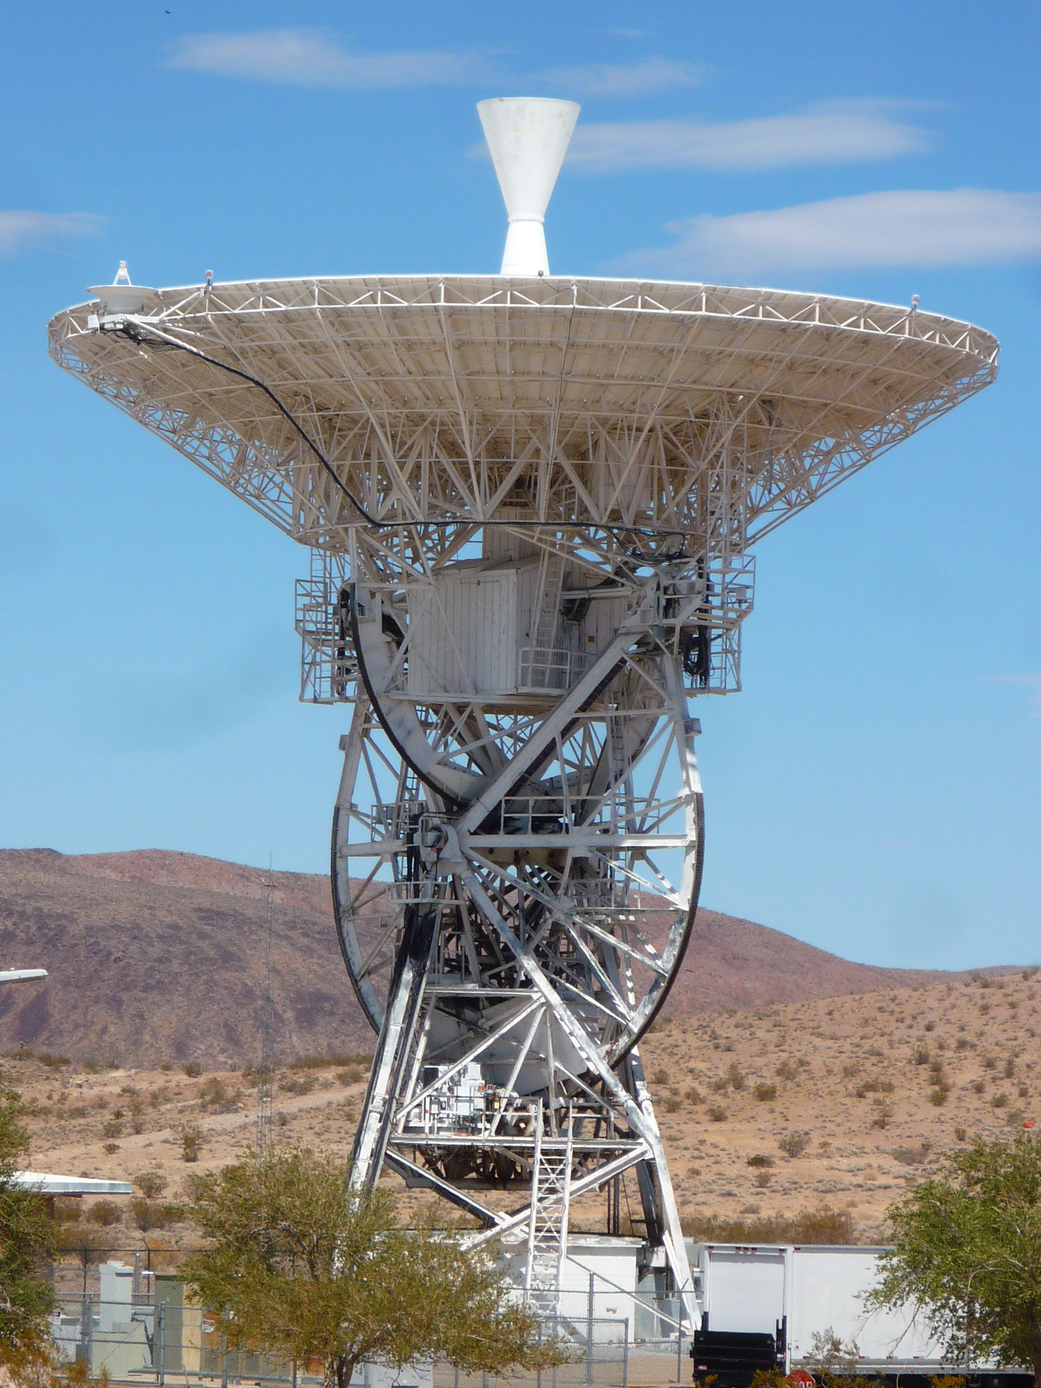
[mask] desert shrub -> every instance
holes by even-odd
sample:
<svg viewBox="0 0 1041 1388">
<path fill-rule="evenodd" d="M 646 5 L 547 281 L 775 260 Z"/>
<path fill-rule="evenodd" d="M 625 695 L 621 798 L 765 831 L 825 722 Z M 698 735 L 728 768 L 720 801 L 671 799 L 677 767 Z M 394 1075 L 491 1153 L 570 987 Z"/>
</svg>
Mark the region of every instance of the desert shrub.
<svg viewBox="0 0 1041 1388">
<path fill-rule="evenodd" d="M 775 1074 L 780 1078 L 789 1082 L 795 1079 L 798 1073 L 798 1068 L 792 1060 L 787 1059 L 776 1067 Z"/>
<path fill-rule="evenodd" d="M 198 1162 L 201 1147 L 204 1140 L 204 1132 L 198 1123 L 189 1122 L 182 1125 L 179 1133 L 182 1149 L 182 1160 L 187 1163 Z"/>
<path fill-rule="evenodd" d="M 876 1078 L 870 1078 L 861 1082 L 854 1091 L 857 1098 L 863 1098 L 871 1094 L 891 1094 L 895 1090 L 892 1081 Z"/>
<path fill-rule="evenodd" d="M 915 1065 L 920 1066 L 928 1064 L 932 1058 L 928 1047 L 922 1046 L 917 1046 L 912 1057 Z"/>
<path fill-rule="evenodd" d="M 669 1071 L 659 1066 L 654 1072 L 652 1076 L 652 1082 L 657 1085 L 667 1085 L 672 1078 Z"/>
<path fill-rule="evenodd" d="M 317 1088 L 318 1082 L 317 1077 L 312 1073 L 305 1074 L 284 1078 L 279 1085 L 280 1090 L 293 1095 L 303 1095 L 311 1093 Z"/>
<path fill-rule="evenodd" d="M 365 1078 L 365 1072 L 359 1068 L 349 1068 L 338 1071 L 336 1078 L 339 1083 L 345 1086 L 349 1086 L 357 1083 Z"/>
<path fill-rule="evenodd" d="M 87 1220 L 102 1227 L 108 1227 L 120 1223 L 122 1218 L 122 1212 L 120 1207 L 115 1201 L 102 1199 L 94 1202 L 87 1211 Z"/>
<path fill-rule="evenodd" d="M 199 1090 L 199 1100 L 203 1105 L 220 1104 L 226 1100 L 228 1092 L 225 1085 L 219 1076 L 214 1075 L 204 1081 Z"/>
<path fill-rule="evenodd" d="M 756 1153 L 746 1159 L 746 1164 L 751 1167 L 756 1168 L 766 1168 L 774 1166 L 774 1159 L 766 1154 Z"/>
<path fill-rule="evenodd" d="M 239 1106 L 242 1096 L 241 1089 L 230 1090 L 218 1076 L 212 1076 L 204 1082 L 199 1091 L 199 1102 L 202 1107 L 216 1113 L 225 1113 L 233 1111 Z"/>
<path fill-rule="evenodd" d="M 1023 1098 L 1028 1097 L 1029 1093 L 1029 1086 L 1022 1082 L 1018 1087 L 1017 1091 L 1018 1097 Z"/>
<path fill-rule="evenodd" d="M 79 1221 L 82 1215 L 81 1199 L 74 1197 L 58 1197 L 54 1198 L 53 1207 L 53 1217 L 57 1223 L 73 1223 Z"/>
<path fill-rule="evenodd" d="M 940 1085 L 931 1090 L 929 1097 L 929 1101 L 932 1105 L 937 1107 L 942 1106 L 946 1103 L 949 1093 L 949 1088 L 945 1085 Z"/>
<path fill-rule="evenodd" d="M 744 1073 L 736 1063 L 732 1062 L 727 1068 L 726 1073 L 726 1079 L 728 1084 L 735 1090 L 741 1090 L 745 1087 L 746 1081 L 746 1077 Z"/>
<path fill-rule="evenodd" d="M 997 1109 L 1007 1107 L 1009 1103 L 1009 1098 L 1007 1094 L 1003 1092 L 999 1092 L 991 1098 L 991 1106 Z"/>
<path fill-rule="evenodd" d="M 139 1198 L 132 1201 L 130 1208 L 133 1223 L 141 1232 L 146 1233 L 156 1228 L 166 1228 L 168 1222 L 164 1215 L 163 1207 L 156 1203 L 144 1198 Z"/>
<path fill-rule="evenodd" d="M 674 1095 L 670 1095 L 665 1101 L 664 1107 L 666 1112 L 671 1113 L 677 1113 L 682 1107 L 682 1101 Z"/>
<path fill-rule="evenodd" d="M 851 1213 L 823 1206 L 790 1216 L 760 1216 L 748 1219 L 696 1214 L 683 1214 L 681 1224 L 684 1235 L 704 1242 L 750 1244 L 850 1244 L 855 1242 L 855 1228 Z"/>
<path fill-rule="evenodd" d="M 770 1172 L 763 1170 L 755 1172 L 754 1183 L 758 1189 L 765 1189 L 769 1187 L 772 1178 Z"/>
<path fill-rule="evenodd" d="M 203 1070 L 200 1063 L 193 1061 L 183 1065 L 183 1073 L 189 1078 L 198 1078 L 202 1076 Z"/>
<path fill-rule="evenodd" d="M 895 1160 L 905 1165 L 921 1165 L 927 1160 L 931 1149 L 931 1144 L 926 1141 L 916 1146 L 901 1146 L 892 1150 L 890 1154 Z"/>
<path fill-rule="evenodd" d="M 707 1115 L 710 1120 L 714 1122 L 724 1122 L 727 1118 L 727 1112 L 721 1105 L 712 1105 L 707 1111 Z"/>
<path fill-rule="evenodd" d="M 967 1141 L 967 1131 L 964 1127 L 956 1126 L 954 1132 L 956 1141 L 961 1142 Z"/>
<path fill-rule="evenodd" d="M 988 1055 L 983 1058 L 983 1067 L 988 1070 L 993 1070 L 997 1068 L 997 1061 L 993 1056 Z"/>
<path fill-rule="evenodd" d="M 305 1070 L 329 1068 L 336 1063 L 324 1057 L 313 1054 L 305 1054 L 289 1062 L 288 1068 Z"/>
<path fill-rule="evenodd" d="M 719 1077 L 710 1083 L 710 1090 L 714 1093 L 725 1093 L 729 1087 L 728 1082 L 725 1077 Z"/>
<path fill-rule="evenodd" d="M 132 1178 L 133 1183 L 146 1199 L 154 1200 L 161 1196 L 168 1184 L 166 1176 L 157 1171 L 151 1170 L 139 1173 Z"/>
<path fill-rule="evenodd" d="M 984 1080 L 980 1079 L 973 1082 L 971 1086 L 972 1091 L 978 1095 L 982 1094 L 985 1088 L 985 1084 Z"/>
<path fill-rule="evenodd" d="M 876 1109 L 875 1115 L 871 1121 L 871 1126 L 881 1130 L 888 1128 L 893 1115 L 892 1105 L 883 1100 L 876 1099 L 872 1101 Z"/>
<path fill-rule="evenodd" d="M 932 1020 L 928 1020 L 924 1025 L 924 1030 L 927 1032 L 932 1032 L 935 1028 L 935 1022 Z"/>
<path fill-rule="evenodd" d="M 120 1150 L 120 1146 L 117 1142 L 111 1141 L 103 1143 L 103 1150 L 110 1155 Z"/>
<path fill-rule="evenodd" d="M 172 1071 L 174 1067 L 168 1062 L 163 1062 L 159 1067 L 159 1071 L 168 1073 Z"/>
<path fill-rule="evenodd" d="M 858 1061 L 849 1061 L 842 1064 L 841 1072 L 843 1077 L 848 1079 L 853 1077 L 860 1073 L 862 1067 Z"/>
<path fill-rule="evenodd" d="M 186 1213 L 181 1205 L 174 1203 L 162 1203 L 141 1198 L 133 1201 L 131 1207 L 132 1222 L 143 1234 L 155 1229 L 164 1229 L 184 1218 Z"/>
<path fill-rule="evenodd" d="M 36 1058 L 46 1067 L 54 1069 L 65 1067 L 71 1064 L 70 1056 L 43 1052 L 37 1054 Z"/>
<path fill-rule="evenodd" d="M 777 1096 L 777 1085 L 760 1081 L 754 1087 L 753 1093 L 756 1100 L 763 1102 L 775 1100 Z"/>
<path fill-rule="evenodd" d="M 809 1145 L 810 1135 L 805 1132 L 793 1130 L 780 1139 L 778 1145 L 780 1150 L 791 1159 L 795 1158 L 803 1154 Z"/>
<path fill-rule="evenodd" d="M 956 1051 L 963 1051 L 969 1049 L 971 1045 L 971 1043 L 967 1037 L 960 1036 L 956 1039 L 955 1046 Z"/>
<path fill-rule="evenodd" d="M 372 1056 L 368 1054 L 341 1053 L 326 1057 L 312 1054 L 306 1054 L 290 1062 L 287 1068 L 294 1069 L 325 1069 L 341 1067 L 356 1068 L 367 1071 L 372 1061 Z"/>
<path fill-rule="evenodd" d="M 1006 1079 L 1010 1079 L 1014 1077 L 1015 1073 L 1015 1059 L 1011 1056 L 1006 1059 L 1004 1067 L 1003 1074 Z"/>
<path fill-rule="evenodd" d="M 102 1136 L 109 1139 L 121 1137 L 123 1133 L 123 1125 L 119 1118 L 114 1116 L 105 1122 L 102 1128 Z"/>
<path fill-rule="evenodd" d="M 699 1089 L 695 1086 L 690 1086 L 685 1092 L 684 1097 L 691 1105 L 698 1105 L 704 1102 L 704 1097 Z"/>
</svg>

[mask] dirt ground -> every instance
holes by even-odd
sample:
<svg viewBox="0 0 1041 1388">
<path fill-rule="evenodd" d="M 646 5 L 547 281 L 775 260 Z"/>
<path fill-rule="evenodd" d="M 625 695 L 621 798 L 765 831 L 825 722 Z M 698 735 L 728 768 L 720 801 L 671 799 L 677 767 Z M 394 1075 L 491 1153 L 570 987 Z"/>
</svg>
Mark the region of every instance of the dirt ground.
<svg viewBox="0 0 1041 1388">
<path fill-rule="evenodd" d="M 933 1170 L 939 1157 L 979 1135 L 1008 1134 L 1041 1115 L 1041 973 L 1027 969 L 1019 974 L 723 1012 L 658 1022 L 641 1047 L 681 1212 L 689 1222 L 790 1214 L 823 1206 L 851 1212 L 860 1242 L 885 1238 L 885 1211 L 907 1186 Z M 6 1080 L 29 1104 L 36 1170 L 131 1180 L 149 1171 L 165 1178 L 165 1191 L 146 1207 L 133 1197 L 117 1198 L 98 1214 L 95 1201 L 68 1202 L 69 1235 L 93 1230 L 111 1246 L 180 1246 L 191 1234 L 172 1205 L 187 1198 L 186 1177 L 233 1162 L 255 1139 L 258 1095 L 254 1075 L 227 1070 L 188 1076 L 183 1070 L 94 1070 L 23 1052 L 3 1059 Z M 281 1069 L 275 1077 L 272 1128 L 275 1139 L 347 1155 L 364 1093 L 365 1065 L 357 1060 Z M 593 1229 L 599 1207 L 584 1201 L 575 1211 L 575 1223 Z M 186 1161 L 185 1135 L 198 1129 L 198 1160 Z"/>
</svg>

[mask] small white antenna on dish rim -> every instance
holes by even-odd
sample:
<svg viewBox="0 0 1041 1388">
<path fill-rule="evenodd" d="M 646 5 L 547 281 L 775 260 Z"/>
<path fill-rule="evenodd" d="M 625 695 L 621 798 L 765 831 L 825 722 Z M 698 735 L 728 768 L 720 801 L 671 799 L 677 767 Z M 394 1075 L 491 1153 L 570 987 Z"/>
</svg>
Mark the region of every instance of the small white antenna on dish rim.
<svg viewBox="0 0 1041 1388">
<path fill-rule="evenodd" d="M 501 269 L 503 275 L 532 277 L 549 275 L 543 218 L 581 108 L 575 102 L 554 99 L 526 97 L 489 99 L 476 105 L 507 209 L 509 225 Z"/>
</svg>

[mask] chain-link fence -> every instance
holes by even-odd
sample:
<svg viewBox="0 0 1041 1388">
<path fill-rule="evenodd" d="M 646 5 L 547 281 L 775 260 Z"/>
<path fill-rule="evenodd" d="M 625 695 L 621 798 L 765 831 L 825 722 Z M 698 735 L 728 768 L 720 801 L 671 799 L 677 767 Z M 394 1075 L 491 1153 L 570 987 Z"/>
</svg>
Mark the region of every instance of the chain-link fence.
<svg viewBox="0 0 1041 1388">
<path fill-rule="evenodd" d="M 93 1378 L 106 1375 L 111 1381 L 180 1385 L 278 1384 L 315 1385 L 322 1381 L 322 1366 L 317 1361 L 295 1365 L 278 1357 L 232 1350 L 224 1343 L 214 1314 L 196 1303 L 177 1273 L 178 1256 L 170 1251 L 91 1250 L 54 1266 L 55 1305 L 51 1329 L 59 1357 L 82 1363 Z M 675 1300 L 654 1295 L 612 1296 L 614 1314 L 603 1315 L 591 1276 L 589 1289 L 539 1290 L 540 1338 L 559 1340 L 566 1349 L 567 1363 L 539 1372 L 512 1374 L 502 1379 L 461 1373 L 447 1365 L 413 1365 L 400 1372 L 375 1363 L 360 1367 L 353 1381 L 357 1388 L 582 1388 L 646 1388 L 690 1380 L 689 1339 L 677 1333 Z"/>
</svg>

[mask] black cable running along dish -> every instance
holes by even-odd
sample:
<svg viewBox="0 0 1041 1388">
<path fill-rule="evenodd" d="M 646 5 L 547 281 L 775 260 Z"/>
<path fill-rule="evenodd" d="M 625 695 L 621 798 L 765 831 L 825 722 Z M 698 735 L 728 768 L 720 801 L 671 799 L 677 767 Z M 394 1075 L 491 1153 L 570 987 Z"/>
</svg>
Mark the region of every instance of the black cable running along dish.
<svg viewBox="0 0 1041 1388">
<path fill-rule="evenodd" d="M 320 449 L 279 398 L 263 381 L 244 370 L 209 355 L 198 348 L 159 331 L 148 320 L 137 320 L 127 317 L 120 325 L 102 330 L 124 336 L 139 346 L 149 346 L 157 350 L 171 349 L 183 351 L 245 381 L 262 391 L 305 443 L 338 489 L 351 503 L 362 518 L 375 528 L 446 528 L 463 523 L 458 520 L 432 521 L 385 521 L 372 516 L 339 477 Z M 651 538 L 662 536 L 677 536 L 687 538 L 687 532 L 673 529 L 652 530 L 644 527 L 627 527 L 590 523 L 579 527 L 615 535 L 633 535 Z M 485 520 L 480 525 L 510 528 L 553 529 L 548 523 L 537 521 L 507 521 Z M 631 556 L 647 563 L 670 562 L 691 557 L 669 553 L 659 557 L 638 553 Z"/>
</svg>

